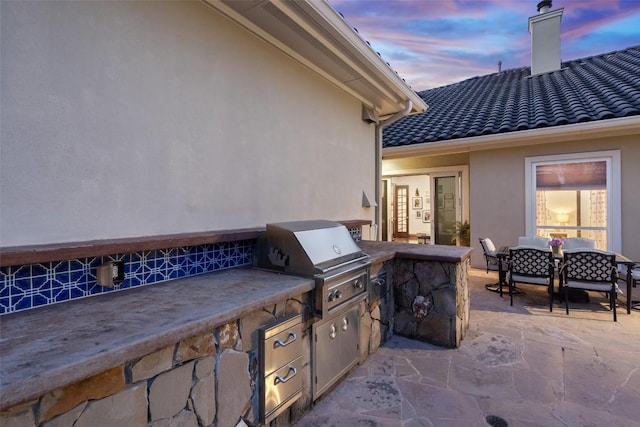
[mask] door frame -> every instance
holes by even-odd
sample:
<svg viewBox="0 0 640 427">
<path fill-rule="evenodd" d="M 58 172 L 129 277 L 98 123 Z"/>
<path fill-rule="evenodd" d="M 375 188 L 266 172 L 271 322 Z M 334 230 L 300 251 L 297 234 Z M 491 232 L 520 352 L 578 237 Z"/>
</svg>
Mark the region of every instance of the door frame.
<svg viewBox="0 0 640 427">
<path fill-rule="evenodd" d="M 409 190 L 409 185 L 394 185 L 393 197 L 393 218 L 394 216 L 392 235 L 392 239 L 397 238 L 408 238 L 410 233 L 409 230 Z M 406 215 L 404 219 L 406 226 L 406 232 L 402 233 L 398 232 L 398 207 L 397 192 L 398 188 L 402 188 L 406 190 L 406 200 L 405 207 Z"/>
<path fill-rule="evenodd" d="M 454 165 L 452 166 L 426 168 L 408 169 L 404 169 L 383 171 L 382 178 L 382 182 L 388 184 L 388 190 L 392 192 L 394 184 L 392 182 L 392 178 L 397 177 L 424 175 L 429 175 L 430 185 L 433 186 L 433 176 L 457 176 L 459 173 L 461 177 L 462 190 L 460 195 L 458 195 L 457 206 L 459 207 L 457 215 L 459 221 L 470 220 L 470 204 L 469 165 Z M 389 224 L 389 236 L 391 239 L 393 232 L 393 227 L 387 217 L 387 224 Z M 433 220 L 431 223 L 431 236 L 434 236 L 435 225 Z M 433 188 L 430 188 L 433 195 Z"/>
</svg>

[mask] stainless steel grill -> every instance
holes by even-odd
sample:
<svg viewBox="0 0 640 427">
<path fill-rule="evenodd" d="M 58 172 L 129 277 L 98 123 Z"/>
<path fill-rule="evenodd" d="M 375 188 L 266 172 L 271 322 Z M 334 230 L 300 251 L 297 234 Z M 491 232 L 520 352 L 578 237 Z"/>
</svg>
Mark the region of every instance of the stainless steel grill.
<svg viewBox="0 0 640 427">
<path fill-rule="evenodd" d="M 267 224 L 265 235 L 260 239 L 256 256 L 258 267 L 290 274 L 313 278 L 316 283 L 314 302 L 314 309 L 317 314 L 324 318 L 343 304 L 366 294 L 367 290 L 370 263 L 369 256 L 362 252 L 354 241 L 345 226 L 335 222 L 323 220 L 312 220 Z"/>
<path fill-rule="evenodd" d="M 265 235 L 259 239 L 256 257 L 258 267 L 290 274 L 313 278 L 315 280 L 314 303 L 314 313 L 319 318 L 312 326 L 312 370 L 313 398 L 316 399 L 359 361 L 359 334 L 360 302 L 366 298 L 369 279 L 370 259 L 353 240 L 346 227 L 341 224 L 324 220 L 313 220 L 267 224 Z"/>
</svg>

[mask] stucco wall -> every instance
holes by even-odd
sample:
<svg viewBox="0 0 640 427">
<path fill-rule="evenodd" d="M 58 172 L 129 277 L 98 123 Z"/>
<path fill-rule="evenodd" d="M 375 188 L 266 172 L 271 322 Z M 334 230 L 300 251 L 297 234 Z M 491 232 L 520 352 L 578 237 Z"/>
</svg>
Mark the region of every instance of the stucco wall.
<svg viewBox="0 0 640 427">
<path fill-rule="evenodd" d="M 337 219 L 374 219 L 373 209 L 361 208 L 362 190 L 374 194 L 374 127 L 361 121 L 361 103 L 199 2 L 5 2 L 1 3 L 2 140 L 0 166 L 0 246 L 8 246 L 261 226 L 268 222 L 312 218 Z"/>
<path fill-rule="evenodd" d="M 472 245 L 476 248 L 472 256 L 472 266 L 484 266 L 481 247 L 478 242 L 478 237 L 491 237 L 496 246 L 517 244 L 518 236 L 525 235 L 525 157 L 609 150 L 620 150 L 621 155 L 622 239 L 622 254 L 634 260 L 640 259 L 640 228 L 637 223 L 640 216 L 640 200 L 637 187 L 640 182 L 640 144 L 635 136 L 612 138 L 608 140 L 588 140 L 577 142 L 566 142 L 511 149 L 470 152 L 470 189 Z"/>
</svg>

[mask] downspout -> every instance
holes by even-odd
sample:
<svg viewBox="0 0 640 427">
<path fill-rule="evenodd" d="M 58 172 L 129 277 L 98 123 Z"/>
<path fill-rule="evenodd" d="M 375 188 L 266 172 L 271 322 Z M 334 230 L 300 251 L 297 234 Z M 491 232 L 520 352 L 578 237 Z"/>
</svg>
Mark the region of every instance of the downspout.
<svg viewBox="0 0 640 427">
<path fill-rule="evenodd" d="M 375 198 L 376 202 L 375 213 L 375 218 L 377 226 L 376 240 L 379 241 L 381 239 L 382 207 L 381 193 L 382 175 L 382 134 L 383 128 L 391 124 L 408 115 L 412 109 L 413 105 L 411 100 L 407 100 L 406 104 L 404 109 L 383 120 L 376 122 L 375 137 L 376 142 L 375 154 L 376 158 L 375 169 Z"/>
</svg>

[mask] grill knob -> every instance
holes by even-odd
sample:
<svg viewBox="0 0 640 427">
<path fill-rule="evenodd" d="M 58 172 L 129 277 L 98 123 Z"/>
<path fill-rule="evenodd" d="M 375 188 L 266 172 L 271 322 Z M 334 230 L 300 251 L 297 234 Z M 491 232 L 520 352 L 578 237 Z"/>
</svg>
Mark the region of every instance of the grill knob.
<svg viewBox="0 0 640 427">
<path fill-rule="evenodd" d="M 336 290 L 335 293 L 335 299 L 340 299 L 342 296 L 342 292 L 340 290 Z"/>
<path fill-rule="evenodd" d="M 360 279 L 356 279 L 353 281 L 353 285 L 355 289 L 359 289 L 363 288 L 363 283 Z"/>
<path fill-rule="evenodd" d="M 331 302 L 335 300 L 336 298 L 336 292 L 332 291 L 328 293 L 328 301 Z"/>
</svg>

